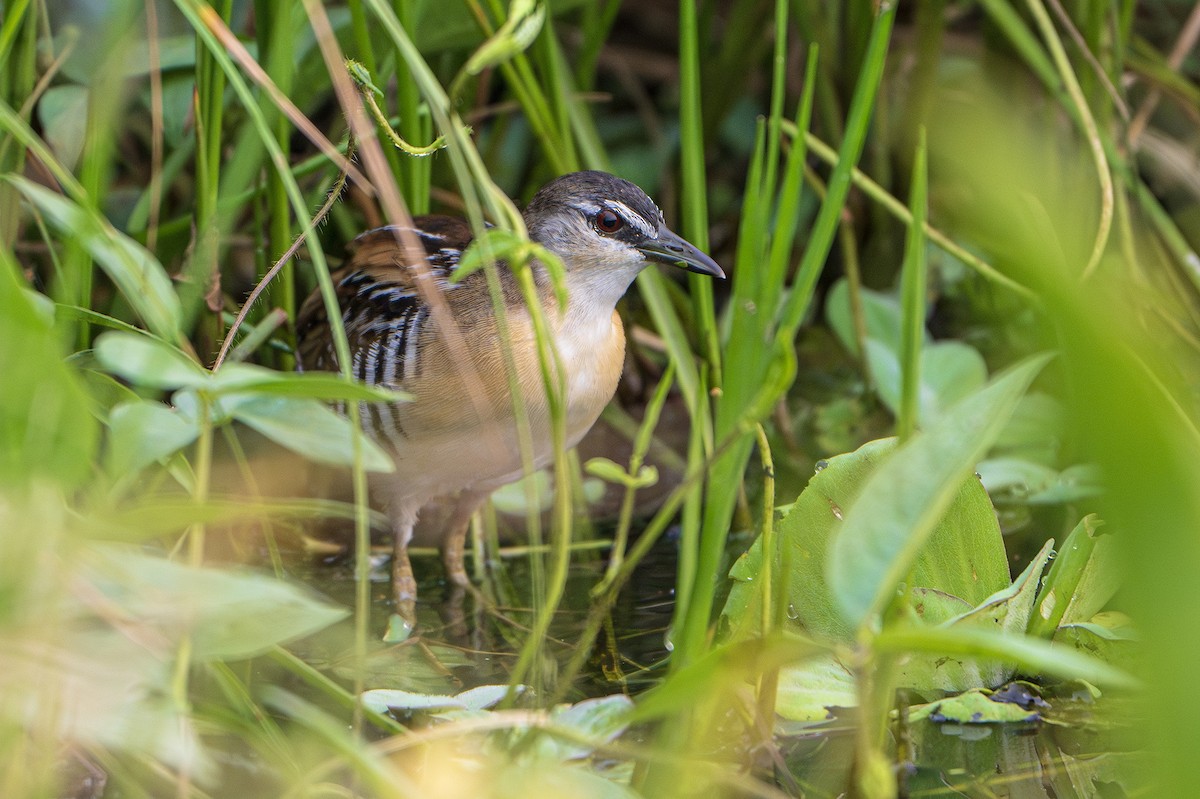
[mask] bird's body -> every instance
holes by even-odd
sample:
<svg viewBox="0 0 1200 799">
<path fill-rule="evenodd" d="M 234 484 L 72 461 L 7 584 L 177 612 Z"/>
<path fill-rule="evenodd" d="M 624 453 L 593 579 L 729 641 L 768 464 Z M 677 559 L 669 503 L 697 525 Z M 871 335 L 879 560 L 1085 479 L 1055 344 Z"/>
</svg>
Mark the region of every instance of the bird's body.
<svg viewBox="0 0 1200 799">
<path fill-rule="evenodd" d="M 396 558 L 393 573 L 398 613 L 412 619 L 415 588 L 406 551 L 419 510 L 433 502 L 455 506 L 447 522 L 443 550 L 449 578 L 465 584 L 462 556 L 463 537 L 469 517 L 492 490 L 521 478 L 529 466 L 522 457 L 520 415 L 526 419 L 533 469 L 546 465 L 555 457 L 550 408 L 531 312 L 512 272 L 503 266 L 496 270 L 505 320 L 499 321 L 485 271 L 476 269 L 454 284 L 450 274 L 473 237 L 466 221 L 449 217 L 417 217 L 413 229 L 381 228 L 360 236 L 347 264 L 333 276 L 349 342 L 353 376 L 369 384 L 409 392 L 411 402 L 370 404 L 363 409 L 364 427 L 394 457 L 395 472 L 372 477 L 372 493 L 385 505 L 395 533 Z M 660 210 L 634 185 L 604 173 L 586 172 L 560 177 L 536 194 L 525 214 L 531 239 L 563 260 L 568 301 L 560 307 L 545 268 L 535 262 L 532 274 L 557 357 L 552 359 L 555 383 L 564 387 L 565 447 L 571 447 L 589 430 L 615 391 L 624 361 L 625 336 L 614 306 L 649 259 L 677 261 L 694 270 L 720 275 L 717 265 L 664 227 Z M 337 361 L 322 297 L 316 292 L 304 303 L 297 321 L 298 369 L 337 370 Z M 416 239 L 425 249 L 422 268 L 406 265 L 404 242 Z"/>
</svg>

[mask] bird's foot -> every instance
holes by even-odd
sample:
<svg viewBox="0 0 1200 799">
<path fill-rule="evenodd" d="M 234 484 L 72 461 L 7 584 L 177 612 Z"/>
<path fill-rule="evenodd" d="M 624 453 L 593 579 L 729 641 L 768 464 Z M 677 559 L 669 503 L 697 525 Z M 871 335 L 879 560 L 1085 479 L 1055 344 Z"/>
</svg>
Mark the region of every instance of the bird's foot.
<svg viewBox="0 0 1200 799">
<path fill-rule="evenodd" d="M 392 583 L 394 607 L 395 614 L 406 620 L 411 625 L 415 625 L 416 619 L 416 608 L 417 586 L 408 555 L 407 550 L 397 550 L 394 555 L 392 573 Z"/>
</svg>

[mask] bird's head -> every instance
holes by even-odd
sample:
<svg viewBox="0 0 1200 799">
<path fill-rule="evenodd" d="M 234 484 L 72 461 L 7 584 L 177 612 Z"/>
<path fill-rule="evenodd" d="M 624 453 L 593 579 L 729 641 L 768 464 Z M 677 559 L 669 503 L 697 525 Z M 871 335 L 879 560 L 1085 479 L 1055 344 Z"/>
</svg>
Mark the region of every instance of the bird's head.
<svg viewBox="0 0 1200 799">
<path fill-rule="evenodd" d="M 652 261 L 678 266 L 688 271 L 724 278 L 724 273 L 715 261 L 667 227 L 660 209 L 639 187 L 628 181 L 600 171 L 584 171 L 565 175 L 547 184 L 533 197 L 524 214 L 531 240 L 547 248 L 561 259 L 568 270 L 570 282 L 611 286 L 619 296 L 637 274 Z"/>
</svg>

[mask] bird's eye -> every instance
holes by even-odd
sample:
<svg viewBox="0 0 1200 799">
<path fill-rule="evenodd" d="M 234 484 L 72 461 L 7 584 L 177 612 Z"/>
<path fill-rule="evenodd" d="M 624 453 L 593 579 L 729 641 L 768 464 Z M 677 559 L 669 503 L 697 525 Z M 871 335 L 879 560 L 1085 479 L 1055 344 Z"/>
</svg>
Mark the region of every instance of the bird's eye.
<svg viewBox="0 0 1200 799">
<path fill-rule="evenodd" d="M 610 209 L 603 209 L 596 214 L 593 221 L 595 227 L 600 233 L 611 234 L 618 232 L 624 226 L 625 222 L 619 214 Z"/>
</svg>

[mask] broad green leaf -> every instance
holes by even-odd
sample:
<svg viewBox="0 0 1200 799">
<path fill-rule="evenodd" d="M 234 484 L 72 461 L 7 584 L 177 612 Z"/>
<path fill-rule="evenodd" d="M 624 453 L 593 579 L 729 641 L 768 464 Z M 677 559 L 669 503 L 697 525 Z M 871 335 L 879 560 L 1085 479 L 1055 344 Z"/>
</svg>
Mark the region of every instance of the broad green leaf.
<svg viewBox="0 0 1200 799">
<path fill-rule="evenodd" d="M 513 515 L 525 515 L 529 504 L 529 492 L 532 491 L 532 495 L 537 504 L 537 511 L 542 512 L 548 510 L 554 503 L 553 482 L 548 472 L 542 469 L 497 489 L 492 495 L 491 500 L 496 509 L 501 512 Z"/>
<path fill-rule="evenodd" d="M 145 388 L 164 389 L 183 387 L 199 388 L 207 385 L 211 374 L 176 348 L 154 337 L 110 330 L 96 339 L 95 352 L 98 361 L 107 370 L 124 378 L 134 384 Z"/>
<path fill-rule="evenodd" d="M 137 549 L 112 546 L 96 549 L 86 569 L 94 587 L 129 624 L 144 628 L 147 635 L 157 635 L 174 642 L 189 637 L 191 658 L 200 662 L 213 659 L 241 659 L 258 655 L 276 646 L 317 631 L 347 616 L 347 610 L 330 604 L 305 589 L 269 576 L 248 572 L 188 566 L 140 553 Z"/>
<path fill-rule="evenodd" d="M 922 426 L 928 426 L 950 406 L 976 391 L 987 382 L 987 369 L 983 358 L 974 348 L 960 342 L 949 341 L 924 345 L 920 358 L 920 378 L 918 386 L 918 418 Z M 875 339 L 867 339 L 868 359 L 879 397 L 894 414 L 898 412 L 901 388 L 900 362 L 896 350 Z"/>
<path fill-rule="evenodd" d="M 1034 608 L 1039 580 L 1052 551 L 1053 541 L 1048 541 L 1013 583 L 989 597 L 977 606 L 943 621 L 938 628 L 953 630 L 980 629 L 1023 638 Z M 997 687 L 1013 677 L 1011 664 L 957 657 L 947 654 L 930 655 L 922 653 L 913 655 L 899 665 L 896 684 L 922 692 L 937 691 L 958 692 L 980 687 Z"/>
<path fill-rule="evenodd" d="M 0 371 L 2 386 L 0 390 L 0 486 L 29 484 L 33 479 L 45 479 L 72 489 L 88 477 L 99 440 L 99 424 L 90 412 L 91 400 L 74 369 L 64 362 L 56 333 L 18 276 L 17 267 L 0 247 Z"/>
<path fill-rule="evenodd" d="M 864 288 L 861 293 L 867 338 L 880 342 L 893 352 L 898 354 L 901 334 L 901 310 L 899 301 L 894 297 Z M 826 303 L 826 319 L 842 344 L 854 355 L 859 355 L 857 338 L 854 332 L 848 281 L 844 278 L 836 283 L 830 291 Z"/>
<path fill-rule="evenodd" d="M 380 402 L 401 402 L 411 399 L 411 395 L 357 382 L 348 382 L 340 374 L 320 372 L 282 372 L 249 364 L 229 363 L 213 374 L 209 389 L 215 394 L 236 392 L 240 393 L 309 398 L 325 400 Z"/>
<path fill-rule="evenodd" d="M 1075 464 L 1061 471 L 1052 485 L 1028 497 L 1027 502 L 1031 504 L 1066 504 L 1096 497 L 1101 494 L 1104 486 L 1101 472 L 1097 464 Z"/>
<path fill-rule="evenodd" d="M 824 655 L 797 663 L 786 665 L 780 670 L 776 696 L 776 712 L 782 717 L 793 721 L 814 722 L 828 719 L 831 714 L 830 709 L 838 707 L 846 708 L 858 706 L 857 686 L 853 673 L 831 655 Z"/>
<path fill-rule="evenodd" d="M 1055 632 L 1054 643 L 1071 647 L 1114 666 L 1122 668 L 1133 673 L 1140 673 L 1147 665 L 1144 649 L 1128 617 L 1118 612 L 1107 612 L 1098 614 L 1087 621 L 1062 624 Z"/>
<path fill-rule="evenodd" d="M 556 708 L 552 711 L 551 718 L 554 725 L 558 727 L 572 730 L 581 735 L 601 742 L 610 740 L 624 730 L 633 707 L 633 702 L 625 694 L 614 694 L 581 701 L 572 705 Z"/>
<path fill-rule="evenodd" d="M 123 505 L 108 513 L 93 512 L 81 534 L 105 540 L 138 541 L 170 533 L 177 533 L 194 524 L 224 524 L 241 520 L 275 520 L 329 518 L 354 519 L 355 511 L 353 504 L 330 500 L 302 499 L 251 502 L 245 497 L 211 498 L 202 503 L 187 497 L 163 495 L 144 498 L 132 505 Z M 372 525 L 386 526 L 386 518 L 381 512 L 372 510 Z"/>
<path fill-rule="evenodd" d="M 992 496 L 1005 494 L 1021 500 L 1054 484 L 1059 475 L 1058 471 L 1042 464 L 1020 458 L 998 457 L 982 461 L 975 467 L 984 485 Z"/>
<path fill-rule="evenodd" d="M 914 587 L 910 595 L 910 603 L 912 612 L 921 622 L 932 626 L 944 623 L 972 610 L 972 606 L 965 600 L 946 592 L 932 588 Z"/>
<path fill-rule="evenodd" d="M 234 418 L 283 446 L 314 460 L 335 465 L 354 465 L 353 434 L 351 423 L 316 400 L 281 396 L 232 395 L 224 399 L 236 400 L 236 405 L 231 411 Z M 368 471 L 390 472 L 395 469 L 391 458 L 375 443 L 365 436 L 361 440 L 362 462 Z"/>
<path fill-rule="evenodd" d="M 973 347 L 958 341 L 930 342 L 925 334 L 920 356 L 920 378 L 918 386 L 918 419 L 923 426 L 929 424 L 954 403 L 974 392 L 986 383 L 987 371 L 983 357 Z M 868 363 L 878 396 L 894 414 L 898 414 L 901 394 L 901 311 L 899 302 L 891 296 L 864 289 L 862 295 Z M 858 342 L 854 333 L 847 282 L 843 279 L 831 290 L 826 307 L 827 319 L 838 338 L 851 353 L 858 355 Z"/>
<path fill-rule="evenodd" d="M 922 351 L 921 364 L 920 397 L 921 418 L 923 424 L 931 423 L 953 405 L 982 388 L 986 384 L 988 374 L 985 361 L 978 351 L 965 343 L 954 341 L 943 341 L 928 346 Z"/>
<path fill-rule="evenodd" d="M 894 598 L 896 587 L 905 579 L 945 512 L 950 508 L 964 483 L 1004 425 L 1017 401 L 1048 360 L 1048 355 L 1030 358 L 994 379 L 985 389 L 961 402 L 895 452 L 866 481 L 852 507 L 845 510 L 845 521 L 832 540 L 826 570 L 828 585 L 844 621 L 856 629 L 865 624 Z"/>
<path fill-rule="evenodd" d="M 65 84 L 49 88 L 38 102 L 37 111 L 45 139 L 65 168 L 73 170 L 78 161 L 84 143 L 87 126 L 89 91 L 86 87 L 73 84 Z"/>
<path fill-rule="evenodd" d="M 824 463 L 778 526 L 777 535 L 790 568 L 783 578 L 787 582 L 788 616 L 813 637 L 851 642 L 855 631 L 840 614 L 826 578 L 831 541 L 840 534 L 846 510 L 854 504 L 865 484 L 896 452 L 896 439 L 885 439 L 868 443 L 852 453 L 837 456 Z M 1009 584 L 1007 561 L 999 527 L 989 498 L 976 477 L 962 479 L 950 505 L 917 556 L 909 586 L 941 593 L 960 603 L 952 614 L 970 609 Z M 761 566 L 761 543 L 757 541 L 735 564 L 729 575 L 735 579 L 724 613 L 735 636 L 755 632 L 757 619 L 761 618 L 756 578 Z M 913 597 L 912 604 L 938 602 L 937 596 Z"/>
<path fill-rule="evenodd" d="M 976 689 L 937 702 L 913 706 L 909 709 L 908 718 L 910 722 L 928 720 L 938 723 L 947 722 L 973 724 L 1029 723 L 1039 720 L 1040 714 L 1036 711 L 1026 710 L 1013 703 L 992 701 L 983 691 Z"/>
<path fill-rule="evenodd" d="M 1017 405 L 1011 417 L 995 443 L 995 451 L 1005 457 L 1018 458 L 1048 466 L 1054 466 L 1060 462 L 1059 452 L 1061 447 L 1062 433 L 1066 424 L 1066 413 L 1061 403 L 1051 396 L 1034 390 L 1026 394 Z"/>
<path fill-rule="evenodd" d="M 1086 622 L 1102 610 L 1120 586 L 1115 538 L 1111 535 L 1098 534 L 1103 524 L 1095 515 L 1087 515 L 1077 524 L 1065 541 L 1039 592 L 1034 616 L 1030 620 L 1027 630 L 1029 634 L 1047 639 L 1052 638 L 1059 625 Z"/>
<path fill-rule="evenodd" d="M 455 695 L 456 699 L 469 709 L 482 710 L 492 707 L 509 695 L 510 689 L 509 685 L 482 685 L 461 692 Z M 518 696 L 529 689 L 526 685 L 517 685 L 514 692 Z"/>
<path fill-rule="evenodd" d="M 179 300 L 164 269 L 149 251 L 117 230 L 94 209 L 85 209 L 64 196 L 20 176 L 8 175 L 3 178 L 14 185 L 46 218 L 60 233 L 79 241 L 117 286 L 124 297 L 154 333 L 170 341 L 178 340 L 181 315 Z"/>
<path fill-rule="evenodd" d="M 1121 572 L 1120 549 L 1117 538 L 1109 533 L 1096 536 L 1090 555 L 1079 579 L 1070 595 L 1070 600 L 1059 624 L 1065 624 L 1085 622 L 1099 616 L 1122 585 Z"/>
<path fill-rule="evenodd" d="M 570 739 L 551 736 L 539 738 L 535 744 L 539 756 L 550 759 L 561 760 L 579 759 L 590 755 L 595 748 L 611 741 L 623 732 L 628 725 L 633 708 L 633 701 L 623 693 L 584 700 L 573 705 L 556 707 L 551 712 L 551 729 L 560 729 L 570 733 Z M 578 740 L 583 739 L 591 743 L 583 743 Z"/>
<path fill-rule="evenodd" d="M 449 715 L 440 711 L 461 710 L 476 712 L 484 711 L 504 699 L 509 694 L 509 685 L 483 685 L 453 695 L 420 693 L 398 689 L 371 689 L 362 694 L 363 705 L 369 709 L 381 714 L 394 710 L 409 712 L 431 713 L 440 718 Z M 518 695 L 528 689 L 522 685 L 514 692 Z"/>
<path fill-rule="evenodd" d="M 109 414 L 108 469 L 113 476 L 120 476 L 133 473 L 172 454 L 193 442 L 200 435 L 200 427 L 195 421 L 178 413 L 162 403 L 141 400 L 119 404 Z"/>
<path fill-rule="evenodd" d="M 700 658 L 673 674 L 669 680 L 638 696 L 631 723 L 638 723 L 668 717 L 695 706 L 699 698 L 758 677 L 766 672 L 829 654 L 829 646 L 790 633 L 773 633 L 769 636 L 720 644 Z"/>
</svg>

